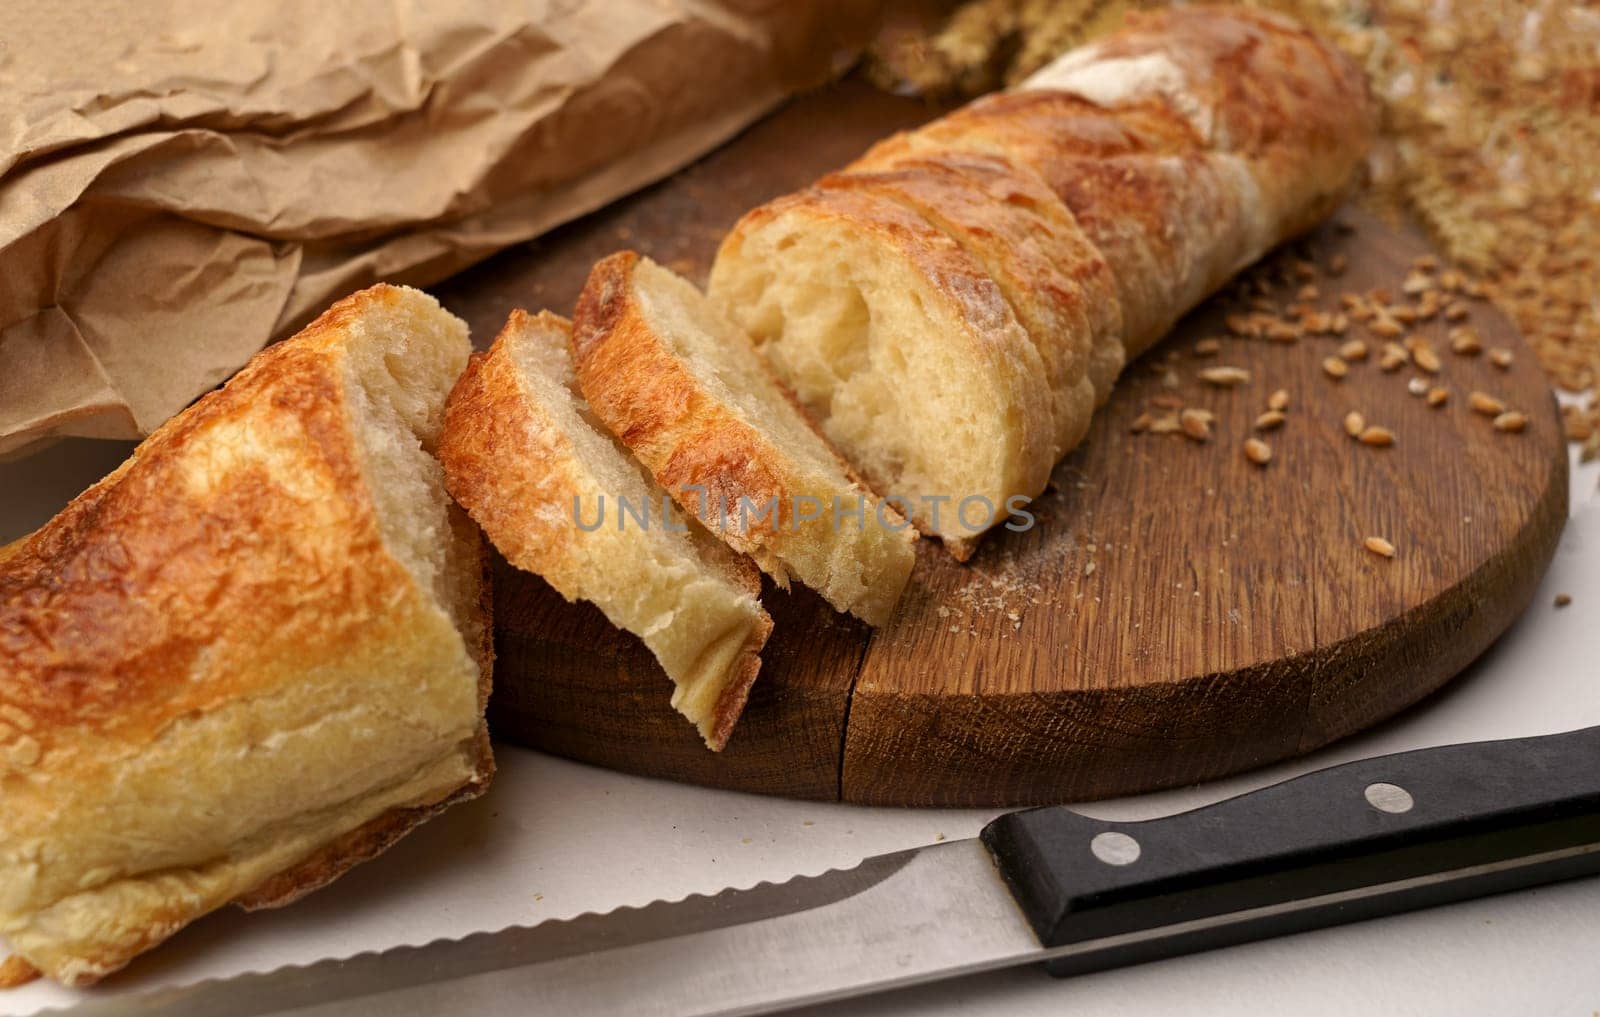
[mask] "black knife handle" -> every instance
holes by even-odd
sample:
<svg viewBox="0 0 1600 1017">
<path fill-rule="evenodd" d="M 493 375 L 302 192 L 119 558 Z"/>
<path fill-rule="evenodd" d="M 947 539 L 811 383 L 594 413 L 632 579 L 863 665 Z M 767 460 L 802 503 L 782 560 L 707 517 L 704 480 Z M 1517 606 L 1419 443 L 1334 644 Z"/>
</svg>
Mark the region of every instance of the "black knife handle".
<svg viewBox="0 0 1600 1017">
<path fill-rule="evenodd" d="M 1062 948 L 1047 966 L 1054 975 L 1070 975 L 1373 917 L 1600 871 L 1600 731 L 1598 727 L 1563 734 L 1420 750 L 1339 765 L 1187 813 L 1141 822 L 1103 822 L 1059 806 L 1011 813 L 989 824 L 980 835 L 1045 948 Z"/>
</svg>

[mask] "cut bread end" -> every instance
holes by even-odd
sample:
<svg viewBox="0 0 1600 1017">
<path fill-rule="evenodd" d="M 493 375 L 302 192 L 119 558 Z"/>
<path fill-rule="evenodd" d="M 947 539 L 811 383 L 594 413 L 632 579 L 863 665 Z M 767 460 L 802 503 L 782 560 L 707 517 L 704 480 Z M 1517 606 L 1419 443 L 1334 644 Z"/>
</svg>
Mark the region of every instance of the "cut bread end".
<svg viewBox="0 0 1600 1017">
<path fill-rule="evenodd" d="M 991 208 L 1016 221 L 1033 236 L 1032 249 L 1015 258 L 1004 249 L 1010 238 L 967 225 L 933 207 L 931 219 L 981 259 L 1018 310 L 1018 316 L 1040 345 L 1048 369 L 1053 366 L 1044 348 L 1064 335 L 1081 334 L 1089 340 L 1059 357 L 1050 381 L 1057 396 L 1074 379 L 1086 375 L 1093 390 L 1093 406 L 1104 405 L 1127 359 L 1123 345 L 1124 315 L 1113 270 L 1064 202 L 1034 170 L 1010 158 L 1002 148 L 969 138 L 970 148 L 914 132 L 898 134 L 880 143 L 846 168 L 847 174 L 932 174 L 961 177 L 974 192 L 986 194 Z M 1058 435 L 1071 435 L 1076 414 L 1069 410 L 1066 424 L 1057 412 Z M 1049 321 L 1050 314 L 1064 312 L 1064 322 Z M 1065 301 L 1065 305 L 1056 313 L 1050 305 Z M 1062 442 L 1070 450 L 1078 439 Z"/>
<path fill-rule="evenodd" d="M 483 699 L 487 698 L 489 662 L 483 648 L 489 645 L 488 625 L 483 612 L 485 563 L 480 535 L 461 518 L 445 487 L 443 469 L 435 454 L 443 425 L 447 395 L 466 366 L 471 349 L 467 326 L 426 293 L 407 287 L 381 285 L 362 292 L 361 313 L 346 320 L 345 363 L 351 385 L 352 430 L 362 451 L 364 471 L 387 546 L 453 621 L 483 673 Z"/>
<path fill-rule="evenodd" d="M 874 498 L 816 430 L 771 373 L 748 337 L 691 284 L 634 252 L 622 252 L 597 263 L 579 301 L 573 333 L 579 383 L 596 415 L 628 446 L 665 489 L 714 534 L 751 557 L 780 583 L 791 576 L 819 592 L 831 605 L 876 626 L 888 619 L 914 565 L 913 532 L 895 508 Z"/>
<path fill-rule="evenodd" d="M 993 280 L 955 243 L 925 220 L 887 198 L 861 191 L 811 190 L 779 200 L 748 214 L 724 241 L 711 274 L 711 296 L 746 330 L 829 436 L 881 494 L 905 499 L 920 530 L 937 535 L 958 558 L 966 557 L 983 531 L 1006 520 L 1012 498 L 1031 499 L 1043 490 L 1054 462 L 1052 398 L 1041 358 Z"/>
<path fill-rule="evenodd" d="M 1095 405 L 1095 390 L 1087 370 L 1097 341 L 1098 294 L 1085 284 L 1099 280 L 1074 270 L 1088 256 L 1098 261 L 1112 305 L 1117 307 L 1107 268 L 1094 249 L 1084 241 L 1058 197 L 1031 178 L 1014 172 L 1000 160 L 957 154 L 932 154 L 871 171 L 853 170 L 824 177 L 817 186 L 884 196 L 917 214 L 957 244 L 996 283 L 1039 356 L 1049 391 L 1053 461 L 1059 459 L 1085 436 Z"/>
<path fill-rule="evenodd" d="M 442 788 L 355 829 L 236 901 L 247 908 L 277 907 L 289 903 L 326 884 L 352 866 L 373 857 L 450 804 L 474 798 L 486 791 L 495 768 L 485 715 L 493 673 L 492 606 L 487 550 L 482 535 L 446 491 L 442 467 L 436 456 L 448 394 L 467 362 L 471 349 L 468 327 L 430 295 L 415 288 L 378 284 L 339 303 L 328 314 L 337 318 L 347 302 L 356 312 L 342 318 L 352 430 L 361 453 L 364 475 L 386 546 L 455 626 L 477 685 L 476 726 L 469 737 L 454 748 L 464 780 L 454 788 Z"/>
<path fill-rule="evenodd" d="M 514 567 L 543 576 L 564 598 L 594 602 L 615 625 L 642 638 L 675 686 L 671 704 L 694 724 L 709 748 L 722 750 L 738 720 L 760 666 L 759 652 L 770 634 L 772 621 L 759 603 L 760 576 L 753 564 L 678 514 L 659 487 L 621 445 L 614 441 L 575 390 L 568 321 L 547 312 L 533 315 L 515 310 L 487 354 L 476 356 L 451 395 L 440 450 L 449 488 Z"/>
</svg>

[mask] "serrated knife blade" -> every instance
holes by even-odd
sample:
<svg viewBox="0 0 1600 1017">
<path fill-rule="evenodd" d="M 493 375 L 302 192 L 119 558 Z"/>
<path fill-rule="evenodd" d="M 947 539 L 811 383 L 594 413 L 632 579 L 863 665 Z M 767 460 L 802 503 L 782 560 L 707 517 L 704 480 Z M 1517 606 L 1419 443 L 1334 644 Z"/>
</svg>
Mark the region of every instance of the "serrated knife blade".
<svg viewBox="0 0 1600 1017">
<path fill-rule="evenodd" d="M 167 990 L 131 998 L 93 1001 L 70 1009 L 73 1017 L 217 1017 L 292 1013 L 299 1017 L 433 1017 L 447 1013 L 499 1015 L 555 1014 L 708 1015 L 750 1014 L 925 981 L 933 977 L 1002 966 L 1033 957 L 1041 948 L 987 852 L 975 839 L 867 859 L 860 867 L 735 890 L 504 930 Z"/>
<path fill-rule="evenodd" d="M 420 1017 L 459 1012 L 495 1017 L 626 1013 L 646 1017 L 728 1017 L 769 1012 L 1041 960 L 1053 974 L 1075 974 L 1600 872 L 1600 727 L 1558 735 L 1428 749 L 1344 764 L 1187 813 L 1142 822 L 1108 823 L 1057 806 L 1001 816 L 976 838 L 869 858 L 856 868 L 595 914 L 124 997 L 102 997 L 70 1008 L 71 1017 L 265 1017 Z"/>
</svg>

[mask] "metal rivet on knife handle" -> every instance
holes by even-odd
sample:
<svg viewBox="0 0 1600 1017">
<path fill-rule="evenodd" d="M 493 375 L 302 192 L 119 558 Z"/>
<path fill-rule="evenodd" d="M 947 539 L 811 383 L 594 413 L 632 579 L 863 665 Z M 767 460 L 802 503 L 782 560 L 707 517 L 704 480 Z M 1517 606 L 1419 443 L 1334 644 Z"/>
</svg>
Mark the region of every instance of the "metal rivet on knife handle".
<svg viewBox="0 0 1600 1017">
<path fill-rule="evenodd" d="M 1097 859 L 1109 865 L 1120 866 L 1131 864 L 1139 858 L 1141 851 L 1138 841 L 1129 835 L 1116 831 L 1106 831 L 1096 835 L 1090 842 L 1091 850 Z"/>
<path fill-rule="evenodd" d="M 1408 791 L 1394 784 L 1383 782 L 1376 782 L 1367 786 L 1364 791 L 1365 798 L 1372 807 L 1380 811 L 1393 814 L 1400 814 L 1410 811 L 1414 805 L 1414 799 Z"/>
</svg>

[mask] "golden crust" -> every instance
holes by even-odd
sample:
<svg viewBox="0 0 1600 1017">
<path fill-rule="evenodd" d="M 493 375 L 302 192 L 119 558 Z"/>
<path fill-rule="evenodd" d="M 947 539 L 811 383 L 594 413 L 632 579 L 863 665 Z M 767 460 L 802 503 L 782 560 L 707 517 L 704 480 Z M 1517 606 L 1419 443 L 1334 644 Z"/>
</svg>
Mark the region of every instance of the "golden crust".
<svg viewBox="0 0 1600 1017">
<path fill-rule="evenodd" d="M 1172 60 L 1183 73 L 1185 91 L 1177 106 L 1189 110 L 1207 148 L 1238 154 L 1259 164 L 1254 174 L 1285 237 L 1301 233 L 1331 213 L 1351 185 L 1354 168 L 1369 147 L 1376 130 L 1376 108 L 1364 75 L 1353 62 L 1301 23 L 1270 11 L 1233 6 L 1176 8 L 1132 14 L 1124 28 L 1093 48 L 1094 59 L 1117 60 L 1159 54 Z"/>
<path fill-rule="evenodd" d="M 5 958 L 0 964 L 0 989 L 10 989 L 26 984 L 40 977 L 41 972 L 19 956 L 14 954 Z"/>
<path fill-rule="evenodd" d="M 351 379 L 350 344 L 387 315 L 447 316 L 422 294 L 380 285 L 338 303 L 298 336 L 261 353 L 232 381 L 159 428 L 127 461 L 0 561 L 0 780 L 7 806 L 0 818 L 0 923 L 16 952 L 62 983 L 90 983 L 230 898 L 256 904 L 298 896 L 368 856 L 445 802 L 480 793 L 491 770 L 482 712 L 488 681 L 487 624 L 469 619 L 469 638 L 388 545 L 356 429 L 361 396 Z M 373 745 L 350 733 L 353 726 L 376 732 Z"/>
<path fill-rule="evenodd" d="M 1214 200 L 1220 185 L 1195 133 L 1180 117 L 1156 102 L 1112 112 L 1066 92 L 1031 91 L 998 95 L 977 102 L 916 132 L 909 147 L 963 147 L 998 154 L 1033 172 L 1058 195 L 1109 267 L 1117 288 L 1125 332 L 1123 340 L 1131 356 L 1163 334 L 1181 313 L 1184 294 L 1196 288 L 1195 277 L 1203 261 L 1200 252 L 1238 210 L 1236 197 L 1219 209 Z M 872 160 L 893 157 L 893 147 L 868 152 Z M 1195 223 L 1187 210 L 1193 208 L 1202 216 Z"/>
<path fill-rule="evenodd" d="M 767 400 L 766 413 L 790 415 L 790 425 L 768 431 L 768 422 L 750 420 L 694 373 L 642 304 L 636 276 L 643 259 L 627 250 L 596 263 L 578 301 L 572 337 L 577 378 L 591 409 L 688 513 L 736 550 L 749 556 L 781 585 L 792 575 L 821 593 L 838 610 L 851 612 L 873 625 L 886 621 L 914 563 L 910 530 L 894 531 L 870 524 L 835 528 L 796 517 L 797 498 L 815 497 L 827 505 L 836 497 L 872 500 L 848 466 L 820 436 L 770 374 L 753 348 L 728 352 L 764 391 L 749 396 Z M 749 517 L 736 510 L 742 499 L 754 506 L 776 505 L 774 511 Z M 798 438 L 817 456 L 807 459 L 801 449 L 784 447 Z"/>
<path fill-rule="evenodd" d="M 711 751 L 718 752 L 725 748 L 742 714 L 761 666 L 760 652 L 771 635 L 773 624 L 771 617 L 763 609 L 749 628 L 720 681 L 720 689 L 711 708 L 704 717 L 692 718 L 701 730 L 704 741 Z"/>
<path fill-rule="evenodd" d="M 922 151 L 955 149 L 1001 156 L 1036 174 L 1058 194 L 1112 269 L 1122 306 L 1128 357 L 1150 346 L 1186 310 L 1271 246 L 1309 228 L 1332 211 L 1352 184 L 1372 139 L 1374 108 L 1359 70 L 1311 32 L 1280 16 L 1241 8 L 1208 6 L 1170 9 L 1131 18 L 1128 29 L 1071 53 L 1033 77 L 1021 91 L 985 97 L 942 119 L 874 146 L 859 165 L 891 165 Z"/>
<path fill-rule="evenodd" d="M 726 746 L 760 668 L 759 654 L 772 630 L 771 618 L 759 607 L 760 573 L 751 561 L 698 531 L 682 535 L 603 526 L 596 530 L 579 529 L 572 516 L 574 498 L 592 507 L 597 494 L 612 498 L 630 493 L 590 471 L 609 464 L 586 462 L 575 443 L 574 427 L 592 431 L 589 456 L 613 459 L 609 466 L 639 474 L 634 490 L 658 502 L 662 494 L 609 438 L 571 390 L 570 323 L 546 311 L 534 316 L 515 309 L 487 353 L 474 356 L 450 395 L 439 450 L 448 488 L 514 567 L 542 575 L 564 598 L 596 602 L 613 622 L 641 636 L 683 691 L 676 700 L 715 752 Z M 539 396 L 518 357 L 560 358 L 560 391 Z M 553 400 L 568 400 L 573 410 L 565 419 Z M 737 640 L 737 646 L 719 645 L 719 640 Z"/>
</svg>

